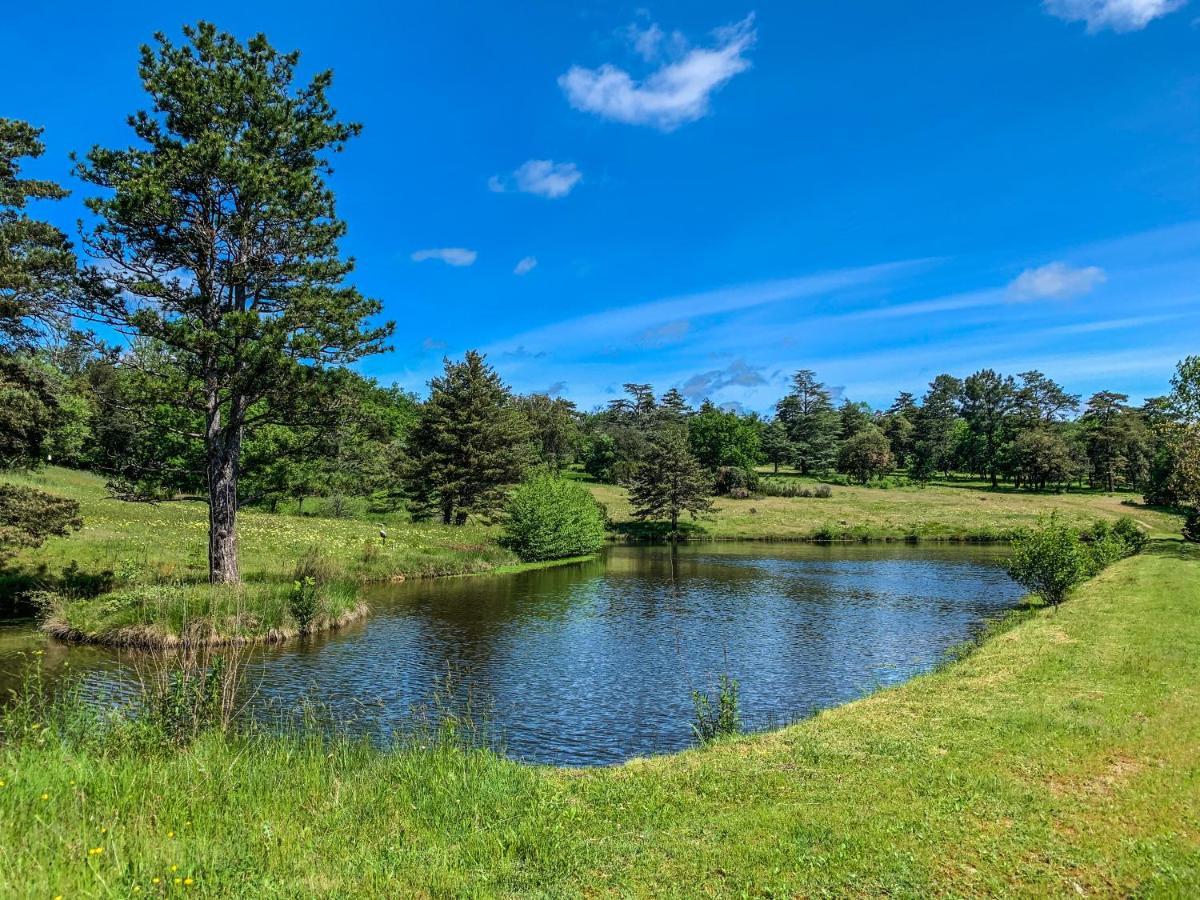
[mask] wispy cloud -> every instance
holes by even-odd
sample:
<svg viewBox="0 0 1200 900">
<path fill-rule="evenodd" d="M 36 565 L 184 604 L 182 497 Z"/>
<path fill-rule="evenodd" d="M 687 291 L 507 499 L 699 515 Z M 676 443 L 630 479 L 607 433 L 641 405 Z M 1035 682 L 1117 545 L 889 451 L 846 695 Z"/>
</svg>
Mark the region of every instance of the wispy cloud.
<svg viewBox="0 0 1200 900">
<path fill-rule="evenodd" d="M 763 367 L 749 365 L 743 360 L 737 359 L 724 368 L 696 374 L 687 379 L 680 388 L 681 393 L 690 400 L 697 402 L 710 397 L 716 392 L 729 386 L 752 387 L 766 384 L 767 380 L 762 374 Z"/>
<path fill-rule="evenodd" d="M 574 65 L 559 78 L 559 84 L 573 108 L 623 123 L 648 125 L 669 131 L 709 114 L 711 95 L 732 78 L 751 66 L 746 56 L 756 37 L 752 14 L 741 21 L 716 30 L 714 46 L 688 49 L 675 60 L 665 63 L 641 81 L 609 62 L 594 69 Z M 635 46 L 646 59 L 648 53 L 657 53 L 661 42 L 661 30 L 652 26 L 639 32 Z"/>
<path fill-rule="evenodd" d="M 533 270 L 539 264 L 535 256 L 527 256 L 518 261 L 513 271 L 516 276 L 524 276 Z"/>
<path fill-rule="evenodd" d="M 683 340 L 689 333 L 691 326 L 690 320 L 682 319 L 669 322 L 646 329 L 639 334 L 637 340 L 641 346 L 649 348 L 663 347 Z"/>
<path fill-rule="evenodd" d="M 1081 21 L 1086 23 L 1087 32 L 1094 33 L 1107 29 L 1117 32 L 1128 32 L 1143 29 L 1153 20 L 1182 8 L 1189 0 L 1044 0 L 1043 6 L 1049 14 L 1069 22 Z"/>
<path fill-rule="evenodd" d="M 541 392 L 548 396 L 553 397 L 563 394 L 567 388 L 567 383 L 563 381 L 556 381 L 551 384 Z"/>
<path fill-rule="evenodd" d="M 445 341 L 427 337 L 422 341 L 421 348 L 423 352 L 433 352 L 445 350 L 448 346 Z"/>
<path fill-rule="evenodd" d="M 492 176 L 487 184 L 493 192 L 501 193 L 513 190 L 552 199 L 556 199 L 567 196 L 583 177 L 576 164 L 572 162 L 557 162 L 550 160 L 531 159 L 522 164 L 508 176 Z"/>
<path fill-rule="evenodd" d="M 456 267 L 470 266 L 477 260 L 477 251 L 459 247 L 448 247 L 446 248 L 432 248 L 415 251 L 411 255 L 411 259 L 416 262 L 422 262 L 428 260 L 437 260 Z"/>
<path fill-rule="evenodd" d="M 697 318 L 772 304 L 818 297 L 893 281 L 927 268 L 932 261 L 923 259 L 831 271 L 807 276 L 758 282 L 684 295 L 577 317 L 531 330 L 498 344 L 500 350 L 524 344 L 555 346 L 584 343 L 593 348 L 606 342 L 627 341 L 655 327 L 682 320 L 693 321 Z"/>
<path fill-rule="evenodd" d="M 1024 270 L 1009 286 L 1009 292 L 1012 297 L 1019 300 L 1046 299 L 1067 299 L 1087 294 L 1106 281 L 1107 277 L 1103 269 L 1095 266 L 1083 267 L 1074 267 L 1064 262 L 1058 261 L 1039 267 Z"/>
</svg>

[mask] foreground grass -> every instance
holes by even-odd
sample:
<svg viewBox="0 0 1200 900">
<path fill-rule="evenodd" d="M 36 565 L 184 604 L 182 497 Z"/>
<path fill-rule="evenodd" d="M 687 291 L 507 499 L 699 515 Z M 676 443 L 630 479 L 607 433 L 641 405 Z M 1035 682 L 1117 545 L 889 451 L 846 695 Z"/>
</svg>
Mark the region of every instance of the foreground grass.
<svg viewBox="0 0 1200 900">
<path fill-rule="evenodd" d="M 707 539 L 812 540 L 958 540 L 997 541 L 1010 539 L 1021 528 L 1034 525 L 1038 519 L 1056 511 L 1066 523 L 1083 528 L 1098 519 L 1115 520 L 1124 515 L 1132 516 L 1145 530 L 1156 536 L 1178 536 L 1183 523 L 1180 515 L 1143 505 L 1140 495 L 1080 490 L 1062 494 L 1020 491 L 1006 487 L 993 490 L 982 482 L 963 482 L 887 488 L 834 485 L 831 498 L 759 497 L 741 500 L 718 498 L 713 516 L 698 521 L 699 534 Z M 626 489 L 617 486 L 591 482 L 587 485 L 619 528 L 636 531 Z M 816 486 L 816 481 L 785 474 L 779 481 Z"/>
<path fill-rule="evenodd" d="M 608 769 L 562 770 L 521 766 L 488 754 L 444 748 L 382 752 L 361 744 L 296 737 L 206 738 L 187 750 L 144 757 L 131 749 L 86 750 L 28 732 L 0 746 L 0 896 L 126 896 L 184 892 L 224 896 L 575 895 L 1081 895 L 1198 896 L 1200 888 L 1200 548 L 1158 541 L 1143 554 L 1110 567 L 1057 610 L 1041 610 L 944 669 L 780 731 Z"/>
</svg>

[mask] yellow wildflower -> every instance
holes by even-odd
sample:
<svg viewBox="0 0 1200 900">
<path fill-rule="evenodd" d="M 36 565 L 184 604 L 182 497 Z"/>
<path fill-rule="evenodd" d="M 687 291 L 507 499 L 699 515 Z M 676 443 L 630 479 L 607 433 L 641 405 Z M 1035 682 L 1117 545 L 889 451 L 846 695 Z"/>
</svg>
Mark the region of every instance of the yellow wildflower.
<svg viewBox="0 0 1200 900">
<path fill-rule="evenodd" d="M 188 877 L 184 879 L 183 883 L 190 886 L 194 883 L 192 878 Z"/>
<path fill-rule="evenodd" d="M 176 833 L 172 830 L 173 831 L 168 831 L 167 836 L 169 838 L 174 838 L 175 834 Z"/>
<path fill-rule="evenodd" d="M 170 867 L 170 871 L 175 873 L 178 869 L 178 865 L 173 863 Z"/>
<path fill-rule="evenodd" d="M 40 799 L 44 801 L 45 801 L 49 799 L 49 794 L 47 793 L 42 793 Z"/>
<path fill-rule="evenodd" d="M 153 877 L 152 880 L 152 884 L 158 885 L 157 884 L 161 883 L 161 879 L 158 877 Z"/>
<path fill-rule="evenodd" d="M 104 851 L 104 847 L 97 847 L 89 849 L 88 854 L 91 856 L 101 855 Z"/>
<path fill-rule="evenodd" d="M 183 879 L 179 877 L 175 877 L 177 878 L 174 878 L 174 883 L 177 884 L 181 884 Z"/>
</svg>

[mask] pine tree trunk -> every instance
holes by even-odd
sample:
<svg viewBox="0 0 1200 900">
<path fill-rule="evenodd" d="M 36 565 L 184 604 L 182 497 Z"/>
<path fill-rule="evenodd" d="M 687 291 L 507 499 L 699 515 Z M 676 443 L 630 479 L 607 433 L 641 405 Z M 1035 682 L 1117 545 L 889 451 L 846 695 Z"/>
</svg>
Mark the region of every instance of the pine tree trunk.
<svg viewBox="0 0 1200 900">
<path fill-rule="evenodd" d="M 207 474 L 209 506 L 209 566 L 210 582 L 214 584 L 236 584 L 240 582 L 236 525 L 237 509 L 237 489 L 242 435 L 240 427 L 223 427 L 219 407 L 214 402 L 209 404 L 206 432 Z"/>
</svg>

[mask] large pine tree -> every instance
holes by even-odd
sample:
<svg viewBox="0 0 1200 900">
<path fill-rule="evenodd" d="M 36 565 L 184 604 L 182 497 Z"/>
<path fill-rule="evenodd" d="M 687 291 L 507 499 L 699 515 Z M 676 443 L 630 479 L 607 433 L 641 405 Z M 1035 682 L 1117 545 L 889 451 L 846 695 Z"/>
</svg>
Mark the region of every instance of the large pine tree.
<svg viewBox="0 0 1200 900">
<path fill-rule="evenodd" d="M 444 375 L 430 381 L 431 392 L 408 442 L 408 459 L 403 472 L 416 513 L 439 512 L 443 523 L 463 525 L 471 515 L 488 517 L 498 511 L 504 501 L 506 487 L 519 481 L 534 458 L 531 427 L 506 386 L 481 354 L 470 350 L 461 364 L 446 360 Z"/>
<path fill-rule="evenodd" d="M 139 73 L 152 105 L 129 118 L 138 145 L 120 149 L 93 148 L 77 169 L 79 177 L 104 191 L 87 203 L 100 222 L 84 240 L 97 263 L 87 271 L 87 314 L 125 334 L 144 338 L 163 348 L 177 377 L 168 397 L 146 397 L 147 406 L 169 401 L 195 411 L 204 422 L 191 436 L 203 441 L 209 509 L 209 569 L 212 582 L 238 582 L 236 519 L 242 442 L 248 427 L 290 420 L 297 405 L 325 386 L 322 370 L 380 350 L 391 328 L 365 324 L 381 307 L 345 282 L 353 266 L 337 249 L 346 227 L 335 215 L 333 194 L 326 185 L 330 159 L 360 128 L 340 121 L 325 95 L 333 77 L 326 70 L 302 85 L 293 84 L 298 53 L 278 53 L 261 34 L 244 43 L 206 23 L 184 29 L 186 42 L 180 46 L 157 34 L 157 47 L 142 47 Z"/>
<path fill-rule="evenodd" d="M 710 477 L 690 451 L 685 428 L 666 426 L 654 437 L 635 472 L 630 489 L 630 499 L 635 517 L 640 520 L 666 518 L 670 521 L 672 537 L 678 532 L 678 525 L 681 514 L 687 511 L 693 518 L 711 510 L 712 481 Z"/>
<path fill-rule="evenodd" d="M 776 417 L 784 425 L 794 449 L 794 462 L 802 474 L 819 474 L 831 470 L 836 463 L 841 424 L 839 416 L 832 404 L 831 396 L 825 385 L 818 381 L 813 371 L 805 369 L 797 371 L 793 377 L 793 390 L 777 404 Z"/>
</svg>

